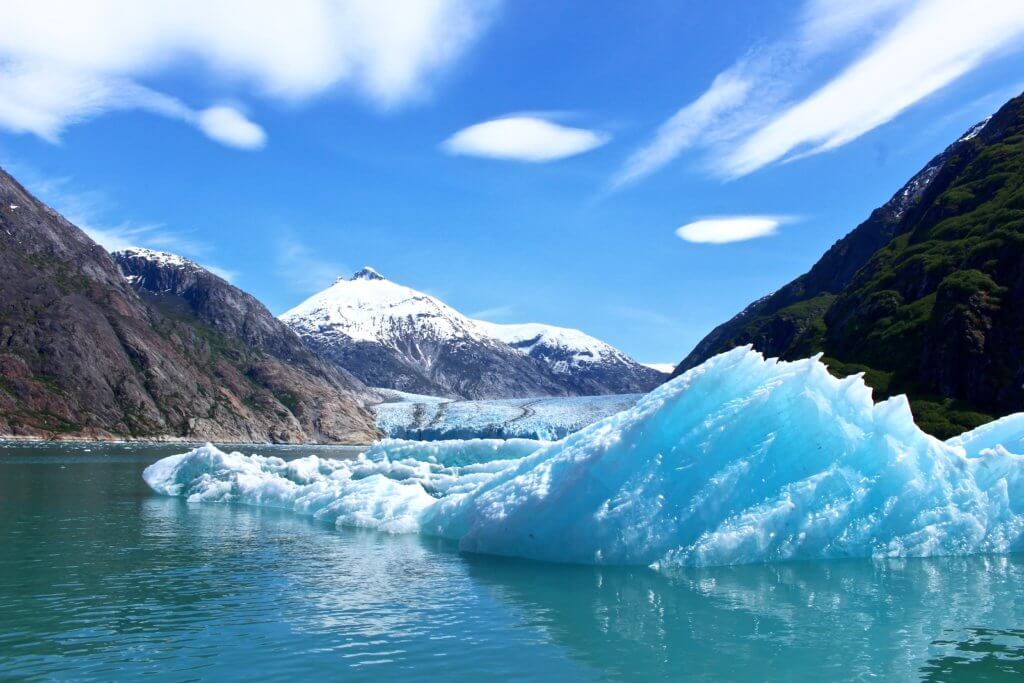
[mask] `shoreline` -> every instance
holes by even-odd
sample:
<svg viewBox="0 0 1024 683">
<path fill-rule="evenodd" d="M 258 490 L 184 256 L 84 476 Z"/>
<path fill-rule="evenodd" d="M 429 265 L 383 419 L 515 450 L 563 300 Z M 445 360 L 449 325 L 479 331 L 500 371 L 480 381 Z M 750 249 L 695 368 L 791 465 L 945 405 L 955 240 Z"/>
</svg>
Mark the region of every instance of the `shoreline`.
<svg viewBox="0 0 1024 683">
<path fill-rule="evenodd" d="M 109 438 L 74 436 L 60 437 L 55 438 L 51 437 L 0 434 L 0 447 L 5 445 L 30 444 L 34 443 L 60 445 L 99 444 L 134 445 L 179 445 L 199 447 L 209 443 L 226 446 L 307 447 L 353 448 L 369 448 L 374 443 L 308 442 L 256 442 L 207 439 L 195 440 L 182 437 L 120 438 Z"/>
</svg>

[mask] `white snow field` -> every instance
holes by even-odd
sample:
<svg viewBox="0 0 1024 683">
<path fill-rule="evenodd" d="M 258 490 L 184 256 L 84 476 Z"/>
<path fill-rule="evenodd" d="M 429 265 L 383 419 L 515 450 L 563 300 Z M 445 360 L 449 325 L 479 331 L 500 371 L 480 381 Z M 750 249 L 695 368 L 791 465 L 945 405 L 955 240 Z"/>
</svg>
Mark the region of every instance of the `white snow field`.
<svg viewBox="0 0 1024 683">
<path fill-rule="evenodd" d="M 432 441 L 474 438 L 521 438 L 551 440 L 562 438 L 590 424 L 632 407 L 644 394 L 625 394 L 577 397 L 559 397 L 458 401 L 453 401 L 391 391 L 388 402 L 371 406 L 378 427 L 390 437 Z"/>
<path fill-rule="evenodd" d="M 154 491 L 195 501 L 230 501 L 284 507 L 344 525 L 429 534 L 457 540 L 461 550 L 561 562 L 648 565 L 666 571 L 685 565 L 716 565 L 817 558 L 924 556 L 1024 550 L 1024 414 L 1013 415 L 944 443 L 918 430 L 903 396 L 875 404 L 861 377 L 835 379 L 817 357 L 794 362 L 767 360 L 745 347 L 717 356 L 648 394 L 632 407 L 552 444 L 519 441 L 381 442 L 352 462 L 309 457 L 295 462 L 222 452 L 210 445 L 156 462 L 143 475 Z"/>
</svg>

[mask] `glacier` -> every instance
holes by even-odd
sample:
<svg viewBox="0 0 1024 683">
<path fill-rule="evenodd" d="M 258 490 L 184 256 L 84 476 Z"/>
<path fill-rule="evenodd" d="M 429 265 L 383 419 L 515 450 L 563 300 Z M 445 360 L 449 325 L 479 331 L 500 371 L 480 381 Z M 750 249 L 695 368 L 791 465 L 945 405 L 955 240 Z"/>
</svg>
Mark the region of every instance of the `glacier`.
<svg viewBox="0 0 1024 683">
<path fill-rule="evenodd" d="M 293 461 L 223 452 L 210 445 L 156 462 L 144 471 L 145 481 L 158 493 L 200 501 L 237 502 L 286 508 L 343 526 L 371 528 L 392 533 L 419 533 L 456 540 L 461 550 L 558 562 L 647 565 L 666 572 L 681 567 L 809 559 L 924 556 L 1014 552 L 1024 546 L 1024 413 L 1009 416 L 942 443 L 915 426 L 907 400 L 900 396 L 876 403 L 861 377 L 833 378 L 819 357 L 790 362 L 767 358 L 745 346 L 716 356 L 644 396 L 635 405 L 554 443 L 523 440 L 381 441 L 353 460 L 330 460 L 311 456 Z"/>
<path fill-rule="evenodd" d="M 371 406 L 377 425 L 388 437 L 429 441 L 480 438 L 519 438 L 549 440 L 560 439 L 603 418 L 629 408 L 641 398 L 644 394 L 610 394 L 593 396 L 549 397 L 455 401 L 377 389 L 388 392 L 389 401 Z"/>
</svg>

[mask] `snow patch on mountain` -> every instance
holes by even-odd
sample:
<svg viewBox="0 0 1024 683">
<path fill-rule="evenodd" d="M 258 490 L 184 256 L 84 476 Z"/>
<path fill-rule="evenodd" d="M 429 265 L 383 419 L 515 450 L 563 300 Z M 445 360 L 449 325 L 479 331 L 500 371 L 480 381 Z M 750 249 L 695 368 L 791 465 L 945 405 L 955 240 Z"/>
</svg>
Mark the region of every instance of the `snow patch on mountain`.
<svg viewBox="0 0 1024 683">
<path fill-rule="evenodd" d="M 984 128 L 993 117 L 990 115 L 970 128 L 962 137 L 958 139 L 958 142 L 968 141 L 976 137 Z"/>
<path fill-rule="evenodd" d="M 125 249 L 113 252 L 114 256 L 122 255 L 126 257 L 137 257 L 157 264 L 162 266 L 179 267 L 194 267 L 199 268 L 199 265 L 179 255 L 173 253 L 138 247 L 130 247 Z"/>
<path fill-rule="evenodd" d="M 677 365 L 673 363 L 643 363 L 644 366 L 667 375 L 671 374 Z"/>
<path fill-rule="evenodd" d="M 481 321 L 476 321 L 487 333 L 527 355 L 540 350 L 554 350 L 561 352 L 559 358 L 549 364 L 555 372 L 566 373 L 575 365 L 613 360 L 632 362 L 625 354 L 608 344 L 578 330 L 539 323 L 503 324 Z"/>
</svg>

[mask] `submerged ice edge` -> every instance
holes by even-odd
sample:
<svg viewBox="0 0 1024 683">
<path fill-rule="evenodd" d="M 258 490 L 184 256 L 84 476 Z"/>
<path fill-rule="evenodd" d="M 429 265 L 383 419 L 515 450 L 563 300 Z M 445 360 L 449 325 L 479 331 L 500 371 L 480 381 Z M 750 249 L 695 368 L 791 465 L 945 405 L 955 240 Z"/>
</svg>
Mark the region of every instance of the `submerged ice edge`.
<svg viewBox="0 0 1024 683">
<path fill-rule="evenodd" d="M 473 440 L 428 443 L 385 440 L 350 462 L 309 457 L 293 461 L 223 452 L 210 446 L 159 461 L 145 470 L 144 478 L 156 492 L 201 501 L 233 501 L 286 508 L 346 526 L 368 527 L 394 533 L 418 532 L 457 540 L 462 550 L 561 562 L 647 565 L 663 568 L 804 559 L 923 556 L 1012 552 L 1024 548 L 1024 414 L 1013 415 L 942 443 L 916 427 L 904 396 L 876 403 L 860 376 L 836 379 L 817 357 L 791 362 L 765 358 L 748 348 L 738 348 L 715 357 L 649 393 L 634 406 L 556 442 Z"/>
</svg>

